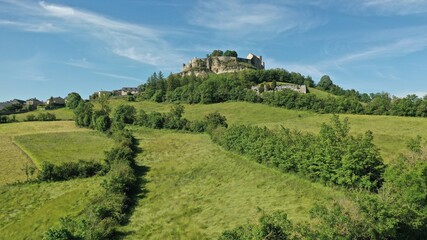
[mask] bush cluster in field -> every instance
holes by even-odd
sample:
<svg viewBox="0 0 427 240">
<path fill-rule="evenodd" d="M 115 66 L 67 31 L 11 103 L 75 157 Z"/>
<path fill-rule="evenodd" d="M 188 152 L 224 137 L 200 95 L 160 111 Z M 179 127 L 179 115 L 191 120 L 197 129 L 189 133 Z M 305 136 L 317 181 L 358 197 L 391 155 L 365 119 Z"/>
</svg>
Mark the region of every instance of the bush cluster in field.
<svg viewBox="0 0 427 240">
<path fill-rule="evenodd" d="M 69 180 L 75 178 L 85 178 L 93 176 L 100 172 L 104 167 L 99 163 L 88 161 L 80 160 L 77 162 L 67 162 L 60 165 L 55 165 L 51 163 L 47 162 L 42 162 L 41 169 L 38 176 L 38 180 L 43 181 L 60 181 Z"/>
<path fill-rule="evenodd" d="M 27 115 L 25 121 L 55 121 L 56 119 L 56 118 L 55 114 L 51 113 L 40 113 L 36 116 L 32 114 Z"/>
<path fill-rule="evenodd" d="M 338 116 L 334 116 L 331 125 L 323 124 L 318 136 L 285 129 L 281 131 L 273 131 L 266 128 L 254 127 L 241 125 L 215 131 L 212 135 L 213 141 L 227 149 L 248 156 L 258 162 L 281 169 L 286 172 L 296 172 L 315 180 L 327 183 L 353 188 L 360 188 L 374 190 L 381 186 L 384 167 L 379 151 L 372 142 L 373 138 L 372 133 L 368 132 L 363 136 L 354 137 L 349 134 L 349 128 L 347 119 L 343 121 L 339 120 Z"/>
<path fill-rule="evenodd" d="M 386 168 L 382 187 L 378 189 L 378 193 L 371 193 L 360 191 L 350 193 L 356 204 L 353 206 L 335 202 L 331 209 L 317 204 L 310 212 L 310 218 L 315 221 L 292 224 L 287 218 L 286 214 L 282 212 L 276 212 L 264 215 L 258 225 L 243 225 L 223 232 L 219 239 L 223 240 L 264 239 L 356 239 L 360 240 L 369 239 L 427 239 L 427 165 L 426 152 L 418 151 L 420 140 L 411 140 L 411 147 L 417 149 L 408 155 L 400 156 L 396 162 Z"/>
</svg>

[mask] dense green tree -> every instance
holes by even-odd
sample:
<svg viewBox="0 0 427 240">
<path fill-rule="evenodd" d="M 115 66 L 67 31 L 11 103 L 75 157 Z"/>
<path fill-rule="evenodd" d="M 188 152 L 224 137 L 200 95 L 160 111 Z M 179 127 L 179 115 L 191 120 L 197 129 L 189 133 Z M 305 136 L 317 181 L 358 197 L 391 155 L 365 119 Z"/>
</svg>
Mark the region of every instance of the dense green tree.
<svg viewBox="0 0 427 240">
<path fill-rule="evenodd" d="M 77 93 L 75 92 L 71 92 L 73 93 L 69 93 L 67 96 L 66 106 L 70 109 L 75 109 L 78 105 L 80 101 L 81 100 L 82 100 L 81 96 Z"/>
<path fill-rule="evenodd" d="M 92 115 L 92 117 L 91 124 L 94 129 L 101 132 L 105 132 L 110 129 L 111 125 L 111 120 L 108 114 L 101 110 L 97 111 L 95 111 Z"/>
<path fill-rule="evenodd" d="M 110 114 L 111 110 L 110 106 L 109 105 L 109 100 L 110 96 L 106 94 L 101 94 L 98 98 L 97 100 L 98 102 L 101 106 L 101 111 L 102 111 L 107 114 Z"/>
<path fill-rule="evenodd" d="M 223 56 L 234 57 L 238 57 L 238 55 L 236 51 L 232 50 L 226 50 L 223 55 Z"/>
<path fill-rule="evenodd" d="M 73 110 L 74 114 L 74 119 L 76 123 L 76 125 L 80 126 L 87 127 L 91 126 L 91 123 L 93 111 L 93 107 L 92 103 L 81 100 L 79 103 L 79 105 Z"/>
<path fill-rule="evenodd" d="M 222 50 L 215 50 L 209 55 L 214 57 L 217 56 L 223 56 L 224 54 Z"/>
<path fill-rule="evenodd" d="M 322 76 L 318 84 L 317 85 L 318 88 L 325 90 L 329 90 L 334 85 L 331 79 L 328 75 L 323 75 L 325 76 Z"/>
<path fill-rule="evenodd" d="M 136 114 L 136 108 L 130 105 L 120 105 L 118 106 L 117 106 L 113 114 L 113 116 L 112 118 L 114 122 L 126 124 L 133 124 L 134 120 L 135 122 Z"/>
</svg>

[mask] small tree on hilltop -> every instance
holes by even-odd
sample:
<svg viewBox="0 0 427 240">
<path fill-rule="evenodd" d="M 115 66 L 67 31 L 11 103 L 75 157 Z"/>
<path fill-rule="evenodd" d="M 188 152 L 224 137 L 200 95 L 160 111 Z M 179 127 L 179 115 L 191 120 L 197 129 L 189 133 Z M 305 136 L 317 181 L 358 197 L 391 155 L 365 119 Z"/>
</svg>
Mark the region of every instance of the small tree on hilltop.
<svg viewBox="0 0 427 240">
<path fill-rule="evenodd" d="M 237 57 L 238 55 L 236 51 L 232 50 L 226 50 L 223 55 L 225 56 L 232 57 Z"/>
<path fill-rule="evenodd" d="M 211 54 L 210 56 L 223 56 L 224 54 L 222 50 L 214 50 Z"/>
<path fill-rule="evenodd" d="M 317 85 L 320 89 L 327 90 L 329 90 L 333 85 L 333 83 L 331 79 L 328 75 L 323 75 L 325 76 L 322 76 L 318 84 Z"/>
</svg>

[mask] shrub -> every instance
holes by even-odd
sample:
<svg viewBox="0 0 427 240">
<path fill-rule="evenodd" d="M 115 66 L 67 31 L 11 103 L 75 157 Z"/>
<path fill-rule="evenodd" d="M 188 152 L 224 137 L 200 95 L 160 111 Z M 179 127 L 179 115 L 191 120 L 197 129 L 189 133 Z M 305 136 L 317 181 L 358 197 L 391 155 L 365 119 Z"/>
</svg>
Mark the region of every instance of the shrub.
<svg viewBox="0 0 427 240">
<path fill-rule="evenodd" d="M 287 219 L 287 215 L 283 212 L 277 211 L 269 215 L 264 214 L 260 219 L 258 225 L 247 225 L 238 227 L 232 230 L 228 230 L 223 232 L 219 239 L 222 240 L 236 240 L 257 239 L 255 240 L 268 239 L 283 240 L 292 239 L 294 228 L 291 222 Z"/>
<path fill-rule="evenodd" d="M 222 115 L 218 112 L 212 112 L 214 113 L 209 113 L 209 114 L 205 116 L 206 128 L 207 131 L 210 132 L 215 129 L 219 127 L 228 127 L 228 125 L 226 121 L 227 120 L 225 116 Z"/>
<path fill-rule="evenodd" d="M 74 178 L 83 178 L 93 176 L 102 170 L 102 165 L 95 162 L 79 160 L 78 162 L 68 162 L 60 165 L 56 165 L 47 162 L 43 162 L 40 172 L 37 178 L 42 181 L 59 181 L 68 180 Z"/>
<path fill-rule="evenodd" d="M 156 129 L 160 129 L 164 127 L 165 118 L 164 117 L 161 113 L 155 112 L 153 112 L 148 115 L 148 120 L 146 125 L 145 126 Z"/>
<path fill-rule="evenodd" d="M 133 124 L 134 120 L 135 122 L 136 115 L 136 111 L 135 107 L 128 105 L 119 105 L 115 110 L 113 114 L 113 121 L 125 124 Z"/>
<path fill-rule="evenodd" d="M 35 115 L 31 114 L 30 114 L 26 116 L 26 121 L 36 121 L 37 119 Z"/>
<path fill-rule="evenodd" d="M 105 152 L 105 161 L 107 164 L 109 166 L 116 162 L 122 162 L 133 163 L 135 154 L 133 150 L 128 146 L 117 146 L 108 151 Z"/>
<path fill-rule="evenodd" d="M 0 115 L 0 124 L 3 123 L 8 123 L 9 121 L 9 117 L 5 115 Z"/>
<path fill-rule="evenodd" d="M 47 112 L 48 113 L 39 113 L 37 116 L 37 120 L 40 121 L 52 121 L 56 120 L 56 118 L 55 114 Z"/>
<path fill-rule="evenodd" d="M 129 193 L 133 187 L 136 182 L 136 178 L 133 169 L 126 163 L 121 162 L 117 162 L 111 165 L 111 169 L 106 176 L 106 178 L 101 185 L 109 192 L 114 193 Z"/>
<path fill-rule="evenodd" d="M 101 110 L 102 111 L 95 111 L 92 116 L 91 124 L 94 129 L 101 132 L 106 132 L 111 126 L 111 120 L 109 116 L 105 112 Z"/>
</svg>

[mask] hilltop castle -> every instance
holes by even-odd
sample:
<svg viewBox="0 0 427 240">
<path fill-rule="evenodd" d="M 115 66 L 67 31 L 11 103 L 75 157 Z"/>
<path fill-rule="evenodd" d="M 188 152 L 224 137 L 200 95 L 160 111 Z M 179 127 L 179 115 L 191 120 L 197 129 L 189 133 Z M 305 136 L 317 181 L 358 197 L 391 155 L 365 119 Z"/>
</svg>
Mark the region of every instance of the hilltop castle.
<svg viewBox="0 0 427 240">
<path fill-rule="evenodd" d="M 230 56 L 210 56 L 206 58 L 195 58 L 189 61 L 187 65 L 183 63 L 182 70 L 182 75 L 187 75 L 193 73 L 197 76 L 205 74 L 212 72 L 218 74 L 223 73 L 227 73 L 240 71 L 246 69 L 265 69 L 265 64 L 262 60 L 262 56 L 257 56 L 251 53 L 249 53 L 246 58 L 242 58 Z"/>
</svg>

